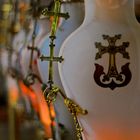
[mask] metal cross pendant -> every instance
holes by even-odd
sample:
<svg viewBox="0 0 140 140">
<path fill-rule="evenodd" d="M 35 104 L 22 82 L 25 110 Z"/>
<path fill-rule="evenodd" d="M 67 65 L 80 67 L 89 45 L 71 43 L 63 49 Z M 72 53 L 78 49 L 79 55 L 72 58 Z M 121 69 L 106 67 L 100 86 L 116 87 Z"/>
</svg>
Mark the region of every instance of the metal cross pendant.
<svg viewBox="0 0 140 140">
<path fill-rule="evenodd" d="M 53 52 L 54 54 L 54 50 L 55 44 L 53 42 L 54 39 L 52 39 L 50 43 L 50 56 L 43 56 L 45 55 L 40 56 L 41 61 L 48 61 L 49 63 L 49 79 L 48 77 L 49 81 L 48 82 L 50 85 L 53 84 L 53 62 L 60 62 L 60 63 L 64 60 L 61 55 L 61 57 L 54 57 Z"/>
<path fill-rule="evenodd" d="M 29 72 L 24 80 L 25 85 L 29 86 L 34 84 L 35 83 L 35 79 L 37 79 L 41 84 L 42 82 L 42 81 L 39 76 L 38 76 L 32 72 L 32 67 L 33 57 L 34 51 L 36 51 L 38 55 L 39 58 L 40 52 L 37 47 L 34 47 L 34 39 L 35 39 L 33 36 L 32 40 L 33 38 L 32 42 L 32 46 L 28 46 L 27 49 L 31 51 L 30 59 L 29 66 Z"/>
<path fill-rule="evenodd" d="M 61 13 L 58 11 L 49 11 L 48 8 L 44 8 L 42 11 L 42 15 L 47 16 L 56 16 L 61 17 L 66 19 L 66 20 L 70 17 L 68 12 L 66 13 Z M 60 0 L 56 0 L 57 3 L 58 1 L 58 4 L 62 2 Z"/>
<path fill-rule="evenodd" d="M 39 49 L 36 47 L 32 46 L 28 46 L 27 49 L 31 51 L 30 61 L 29 66 L 30 70 L 32 70 L 32 64 L 34 51 L 36 51 L 39 58 L 40 53 Z"/>
<path fill-rule="evenodd" d="M 58 24 L 58 21 L 59 17 L 67 17 L 68 13 L 66 15 L 62 13 L 60 13 L 61 3 L 61 1 L 59 0 L 55 0 L 55 3 L 53 12 L 45 12 L 45 14 L 49 15 L 53 15 L 53 20 L 51 29 L 50 38 L 50 56 L 43 56 L 43 54 L 40 58 L 42 62 L 43 61 L 45 60 L 49 62 L 49 74 L 48 83 L 50 84 L 50 88 L 52 88 L 53 80 L 53 62 L 62 62 L 64 60 L 61 55 L 61 57 L 54 57 L 54 48 L 55 46 L 54 41 L 56 37 L 55 37 Z"/>
<path fill-rule="evenodd" d="M 99 50 L 97 54 L 96 52 L 96 56 L 95 59 L 97 60 L 101 58 L 105 53 L 109 53 L 109 66 L 107 74 L 104 73 L 104 69 L 101 65 L 97 64 L 95 64 L 96 69 L 94 75 L 95 82 L 100 86 L 106 88 L 108 87 L 112 89 L 112 90 L 116 88 L 117 87 L 121 87 L 125 86 L 130 82 L 131 78 L 131 73 L 128 66 L 129 66 L 129 63 L 128 63 L 121 67 L 122 71 L 119 73 L 117 69 L 116 62 L 116 54 L 118 53 L 122 54 L 123 58 L 130 59 L 128 52 L 126 52 L 126 48 L 130 47 L 129 46 L 129 42 L 123 42 L 122 45 L 116 46 L 116 41 L 119 39 L 121 39 L 121 35 L 116 35 L 113 37 L 111 37 L 107 35 L 103 35 L 103 39 L 108 41 L 109 46 L 103 46 L 100 42 L 96 42 L 95 45 L 98 50 Z M 103 76 L 102 81 L 100 80 L 101 76 L 102 74 Z M 125 80 L 124 81 L 123 75 L 125 76 Z M 121 83 L 119 83 L 119 84 L 115 82 L 116 81 Z M 115 79 L 115 81 L 113 80 Z"/>
</svg>

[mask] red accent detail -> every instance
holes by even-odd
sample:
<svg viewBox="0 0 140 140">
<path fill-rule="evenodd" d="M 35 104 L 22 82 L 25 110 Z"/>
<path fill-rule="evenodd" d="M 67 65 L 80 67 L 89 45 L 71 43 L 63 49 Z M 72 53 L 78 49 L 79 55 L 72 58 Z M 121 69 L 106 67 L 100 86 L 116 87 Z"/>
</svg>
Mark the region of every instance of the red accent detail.
<svg viewBox="0 0 140 140">
<path fill-rule="evenodd" d="M 37 59 L 35 59 L 34 62 L 35 65 L 37 65 Z"/>
</svg>

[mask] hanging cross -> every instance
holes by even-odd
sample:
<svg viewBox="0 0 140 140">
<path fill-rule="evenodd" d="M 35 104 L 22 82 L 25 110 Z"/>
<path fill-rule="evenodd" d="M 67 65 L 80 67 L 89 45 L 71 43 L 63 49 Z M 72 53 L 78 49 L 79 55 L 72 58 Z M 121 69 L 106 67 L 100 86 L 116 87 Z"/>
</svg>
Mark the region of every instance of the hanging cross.
<svg viewBox="0 0 140 140">
<path fill-rule="evenodd" d="M 66 20 L 70 17 L 68 13 L 62 13 L 60 12 L 61 4 L 61 0 L 55 0 L 54 9 L 53 11 L 48 11 L 47 7 L 46 9 L 45 7 L 43 11 L 42 9 L 42 15 L 47 16 L 53 16 L 52 28 L 51 32 L 51 36 L 55 36 L 56 31 L 57 29 L 58 23 L 59 19 L 58 21 L 59 17 L 65 18 Z"/>
<path fill-rule="evenodd" d="M 107 46 L 103 46 L 100 42 L 96 42 L 95 45 L 97 49 L 98 47 L 99 52 L 97 53 L 95 58 L 96 60 L 101 58 L 103 54 L 108 53 L 109 53 L 109 67 L 107 75 L 104 77 L 103 81 L 106 82 L 104 81 L 109 81 L 110 77 L 114 77 L 118 80 L 121 81 L 123 80 L 121 76 L 118 73 L 116 65 L 116 59 L 115 55 L 118 53 L 122 54 L 123 56 L 123 58 L 129 59 L 129 55 L 127 51 L 126 53 L 126 49 L 129 45 L 129 42 L 123 42 L 122 45 L 118 46 L 116 46 L 116 41 L 119 39 L 121 39 L 121 35 L 116 35 L 113 37 L 111 37 L 107 35 L 103 35 L 103 39 L 108 41 L 109 45 Z"/>
<path fill-rule="evenodd" d="M 60 62 L 61 63 L 64 59 L 63 60 L 62 56 L 58 57 L 54 57 L 53 54 L 53 50 L 55 46 L 53 43 L 53 40 L 50 45 L 50 56 L 45 56 L 43 55 L 40 57 L 41 61 L 48 61 L 49 63 L 49 74 L 48 83 L 50 83 L 50 85 L 53 84 L 53 62 Z"/>
<path fill-rule="evenodd" d="M 29 67 L 32 71 L 32 64 L 34 51 L 36 51 L 39 58 L 40 52 L 39 50 L 36 46 L 35 48 L 32 44 L 32 46 L 28 46 L 27 49 L 31 51 L 30 60 Z"/>
<path fill-rule="evenodd" d="M 31 51 L 30 57 L 29 68 L 31 71 L 32 69 L 32 64 L 34 51 L 38 51 L 37 52 L 39 56 L 39 50 L 38 50 L 36 46 L 35 48 L 35 43 L 36 33 L 37 21 L 39 14 L 39 7 L 40 5 L 39 0 L 31 0 L 31 4 L 32 8 L 30 10 L 32 14 L 34 21 L 34 28 L 32 36 L 32 46 L 28 46 L 27 49 Z"/>
<path fill-rule="evenodd" d="M 66 19 L 66 20 L 70 17 L 68 12 L 66 13 L 62 13 L 60 12 L 61 2 L 60 0 L 55 0 L 55 6 L 54 11 L 49 11 L 48 8 L 44 8 L 42 11 L 42 15 L 47 16 L 61 17 Z"/>
<path fill-rule="evenodd" d="M 48 83 L 50 84 L 50 88 L 52 87 L 53 81 L 53 62 L 60 62 L 60 63 L 64 60 L 61 55 L 61 57 L 54 57 L 54 46 L 55 48 L 54 39 L 56 38 L 55 36 L 58 24 L 58 21 L 59 17 L 63 17 L 64 19 L 65 15 L 67 18 L 68 13 L 64 14 L 65 13 L 60 13 L 61 4 L 60 0 L 56 0 L 55 3 L 54 7 L 54 11 L 50 12 L 47 11 L 46 14 L 49 15 L 53 15 L 53 19 L 51 31 L 50 36 L 50 46 L 49 44 L 50 48 L 50 56 L 43 56 L 43 54 L 40 58 L 42 62 L 43 61 L 45 60 L 49 62 L 49 74 Z"/>
<path fill-rule="evenodd" d="M 41 5 L 40 7 L 40 1 L 38 0 L 31 0 L 31 4 L 32 8 L 30 9 L 30 13 L 31 12 L 34 19 L 34 30 L 32 36 L 32 46 L 28 46 L 27 48 L 29 48 L 27 49 L 31 51 L 30 62 L 29 67 L 31 71 L 32 69 L 32 64 L 34 51 L 36 51 L 38 55 L 39 58 L 40 53 L 37 47 L 35 47 L 34 43 L 35 45 L 36 32 L 35 34 L 36 31 L 37 21 L 40 15 L 40 10 L 44 8 L 45 6 L 45 10 L 48 6 L 46 6 L 46 5 L 42 7 Z"/>
<path fill-rule="evenodd" d="M 70 17 L 67 11 L 67 13 L 56 13 L 52 11 L 48 11 L 48 8 L 45 8 L 44 10 L 43 8 L 42 15 L 47 16 L 52 16 L 56 15 L 56 16 L 65 18 L 66 20 Z"/>
</svg>

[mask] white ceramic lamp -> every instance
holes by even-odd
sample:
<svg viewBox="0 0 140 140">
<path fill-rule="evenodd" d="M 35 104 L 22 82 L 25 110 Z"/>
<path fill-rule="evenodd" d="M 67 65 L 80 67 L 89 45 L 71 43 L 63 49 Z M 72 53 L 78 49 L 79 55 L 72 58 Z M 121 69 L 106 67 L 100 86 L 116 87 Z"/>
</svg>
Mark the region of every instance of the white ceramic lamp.
<svg viewBox="0 0 140 140">
<path fill-rule="evenodd" d="M 139 55 L 140 51 L 139 44 L 140 46 L 140 27 L 135 17 L 134 8 L 134 0 L 87 0 L 86 7 L 90 7 L 89 3 L 93 5 L 94 9 L 93 13 L 89 12 L 91 20 L 89 19 L 86 25 L 79 29 L 68 38 L 66 40 L 61 47 L 59 55 L 64 57 L 64 62 L 61 64 L 59 64 L 59 69 L 61 80 L 67 96 L 74 100 L 77 103 L 84 108 L 86 108 L 89 112 L 87 116 L 79 116 L 79 120 L 84 130 L 83 134 L 84 140 L 140 140 L 140 133 L 139 135 L 140 128 L 139 124 L 140 112 L 139 105 L 140 107 L 140 89 L 139 85 L 140 81 L 140 59 Z"/>
</svg>

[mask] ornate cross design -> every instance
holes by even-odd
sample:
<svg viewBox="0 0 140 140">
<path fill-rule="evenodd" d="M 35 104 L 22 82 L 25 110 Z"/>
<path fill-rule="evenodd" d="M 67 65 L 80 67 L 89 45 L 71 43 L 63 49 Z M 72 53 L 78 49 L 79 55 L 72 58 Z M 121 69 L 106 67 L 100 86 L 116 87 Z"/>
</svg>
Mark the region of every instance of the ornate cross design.
<svg viewBox="0 0 140 140">
<path fill-rule="evenodd" d="M 47 16 L 53 16 L 54 18 L 52 25 L 51 36 L 55 36 L 56 31 L 58 22 L 58 18 L 61 17 L 66 19 L 66 20 L 70 17 L 69 14 L 70 13 L 62 13 L 60 12 L 61 4 L 61 0 L 55 0 L 54 10 L 52 11 L 48 11 L 48 8 L 44 8 L 42 11 L 42 15 Z"/>
<path fill-rule="evenodd" d="M 52 16 L 65 18 L 66 20 L 70 17 L 68 12 L 66 13 L 62 13 L 60 12 L 60 8 L 61 0 L 55 0 L 55 8 L 54 9 L 56 10 L 52 11 L 49 11 L 47 7 L 42 10 L 42 15 L 47 16 Z"/>
<path fill-rule="evenodd" d="M 43 60 L 49 61 L 49 74 L 48 83 L 50 84 L 50 88 L 52 87 L 53 81 L 53 62 L 60 62 L 60 63 L 64 60 L 61 55 L 61 57 L 54 57 L 54 48 L 55 46 L 54 41 L 56 37 L 55 36 L 58 24 L 58 21 L 59 17 L 62 17 L 67 19 L 69 17 L 68 13 L 64 14 L 65 13 L 60 13 L 61 3 L 61 1 L 60 0 L 56 0 L 55 3 L 54 7 L 54 11 L 51 12 L 43 10 L 45 11 L 41 12 L 45 15 L 49 15 L 47 16 L 53 15 L 53 19 L 51 31 L 50 36 L 50 56 L 43 56 L 43 55 L 40 57 L 41 61 L 45 61 Z"/>
<path fill-rule="evenodd" d="M 53 84 L 53 62 L 60 62 L 60 63 L 64 60 L 61 55 L 61 57 L 54 57 L 54 48 L 55 46 L 53 42 L 54 41 L 50 42 L 50 46 L 49 44 L 50 48 L 50 56 L 46 56 L 42 55 L 40 57 L 41 61 L 48 61 L 49 63 L 49 74 L 48 83 L 50 83 L 50 85 Z"/>
<path fill-rule="evenodd" d="M 120 73 L 119 74 L 117 69 L 116 62 L 116 54 L 118 53 L 122 54 L 123 58 L 130 59 L 128 52 L 126 52 L 126 48 L 130 47 L 129 46 L 129 42 L 123 42 L 122 45 L 116 46 L 116 41 L 119 39 L 121 39 L 121 35 L 116 35 L 113 37 L 111 37 L 107 35 L 103 35 L 103 39 L 108 41 L 109 45 L 107 46 L 103 46 L 100 42 L 96 42 L 95 45 L 98 50 L 99 50 L 97 54 L 96 52 L 96 56 L 95 59 L 97 60 L 103 57 L 101 56 L 105 54 L 105 53 L 109 53 L 109 66 L 107 74 L 106 75 L 103 71 L 104 68 L 98 64 L 95 64 L 96 68 L 94 75 L 95 82 L 99 85 L 103 87 L 110 87 L 112 90 L 116 88 L 117 87 L 121 87 L 126 85 L 130 82 L 131 78 L 131 73 L 128 67 L 129 63 L 125 64 L 127 65 L 122 66 L 122 72 Z M 121 84 L 118 84 L 114 82 L 113 78 L 115 78 L 115 80 L 121 82 Z M 102 79 L 102 83 L 100 80 L 101 75 L 104 75 Z M 110 81 L 110 79 L 112 79 L 110 83 L 108 84 L 104 83 Z M 124 80 L 122 75 L 125 75 L 125 80 Z M 98 75 L 99 77 L 96 76 Z"/>
<path fill-rule="evenodd" d="M 65 18 L 66 20 L 70 17 L 67 11 L 67 13 L 59 13 L 61 12 L 57 13 L 53 11 L 48 11 L 48 8 L 45 8 L 44 10 L 43 8 L 42 15 L 47 16 L 52 16 L 56 15 L 56 16 Z"/>
</svg>

